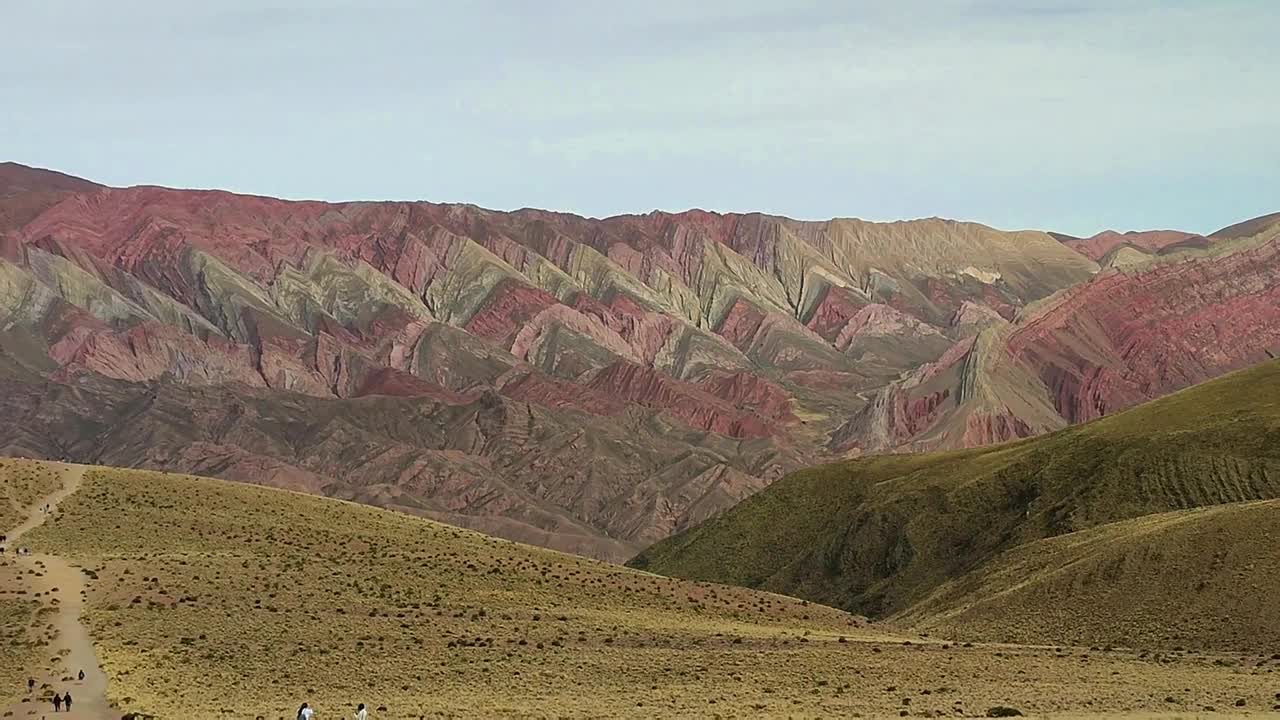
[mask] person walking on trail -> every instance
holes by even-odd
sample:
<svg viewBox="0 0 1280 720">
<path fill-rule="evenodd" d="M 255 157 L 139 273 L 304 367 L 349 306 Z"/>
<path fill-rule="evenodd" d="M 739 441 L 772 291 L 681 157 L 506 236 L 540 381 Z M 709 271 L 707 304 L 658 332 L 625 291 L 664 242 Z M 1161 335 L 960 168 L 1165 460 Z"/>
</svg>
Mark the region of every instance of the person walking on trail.
<svg viewBox="0 0 1280 720">
<path fill-rule="evenodd" d="M 27 682 L 28 688 L 29 693 L 33 691 L 35 682 L 34 678 L 29 678 Z"/>
<path fill-rule="evenodd" d="M 53 696 L 52 701 L 55 709 L 55 713 L 61 712 L 62 700 L 61 696 L 55 693 Z"/>
<path fill-rule="evenodd" d="M 315 712 L 304 702 L 298 710 L 297 720 L 311 720 Z"/>
<path fill-rule="evenodd" d="M 359 703 L 355 713 L 354 714 L 352 720 L 368 720 L 368 714 L 364 704 L 363 703 Z"/>
<path fill-rule="evenodd" d="M 78 674 L 78 680 L 80 681 L 84 681 L 85 677 L 85 672 L 81 669 Z"/>
<path fill-rule="evenodd" d="M 68 712 L 70 712 L 72 708 L 72 697 L 68 690 L 65 694 L 63 702 Z"/>
</svg>

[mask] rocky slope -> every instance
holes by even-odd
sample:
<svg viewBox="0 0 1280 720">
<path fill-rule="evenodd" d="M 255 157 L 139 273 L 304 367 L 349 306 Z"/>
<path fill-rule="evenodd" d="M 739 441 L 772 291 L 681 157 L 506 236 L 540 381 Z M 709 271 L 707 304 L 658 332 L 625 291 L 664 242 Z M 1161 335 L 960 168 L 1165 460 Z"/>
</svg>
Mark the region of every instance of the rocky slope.
<svg viewBox="0 0 1280 720">
<path fill-rule="evenodd" d="M 832 449 L 849 452 L 961 447 L 1026 436 L 1101 417 L 1280 354 L 1280 216 L 1240 224 L 1251 235 L 1218 236 L 1210 246 L 1183 249 L 1122 269 L 1110 268 L 1084 282 L 1024 307 L 1012 323 L 976 320 L 977 336 L 957 343 L 941 357 L 878 390 L 873 401 L 830 436 Z"/>
<path fill-rule="evenodd" d="M 1167 267 L 1165 281 L 1134 280 L 1125 301 L 1169 317 L 1138 328 L 1104 306 L 1113 274 L 1045 232 L 1010 232 L 939 219 L 880 224 L 851 219 L 805 222 L 758 214 L 662 213 L 594 219 L 537 210 L 505 212 L 422 202 L 322 203 L 153 187 L 112 188 L 8 163 L 0 170 L 0 369 L 11 410 L 0 423 L 0 447 L 33 455 L 183 471 L 304 489 L 410 510 L 514 538 L 616 560 L 724 509 L 793 468 L 842 454 L 921 446 L 971 445 L 1032 434 L 1135 402 L 1257 357 L 1262 337 L 1250 324 L 1270 322 L 1260 310 L 1232 332 L 1250 334 L 1244 347 L 1216 355 L 1164 334 L 1181 331 L 1172 304 L 1191 303 L 1211 320 L 1225 291 L 1176 288 L 1181 283 L 1235 281 L 1252 268 L 1241 248 L 1265 254 L 1269 241 L 1235 236 L 1195 250 L 1193 271 Z M 1128 343 L 1179 354 L 1151 379 L 1114 367 L 1133 354 Z M 1065 350 L 1100 322 L 1111 345 L 1084 366 Z M 1274 278 L 1260 274 L 1231 301 L 1241 312 L 1264 301 Z"/>
</svg>

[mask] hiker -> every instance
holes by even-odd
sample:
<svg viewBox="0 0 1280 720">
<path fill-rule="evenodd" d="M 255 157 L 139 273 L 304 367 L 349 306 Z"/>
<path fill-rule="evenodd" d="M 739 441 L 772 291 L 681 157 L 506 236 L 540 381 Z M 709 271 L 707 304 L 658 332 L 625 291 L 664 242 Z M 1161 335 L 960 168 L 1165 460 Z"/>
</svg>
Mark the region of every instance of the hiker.
<svg viewBox="0 0 1280 720">
<path fill-rule="evenodd" d="M 85 677 L 85 672 L 81 669 L 78 674 L 78 677 L 79 681 L 84 681 Z"/>
<path fill-rule="evenodd" d="M 65 694 L 63 702 L 68 712 L 71 712 L 72 706 L 72 697 L 68 690 Z"/>
<path fill-rule="evenodd" d="M 33 691 L 34 686 L 35 682 L 34 678 L 29 678 L 27 683 L 28 687 L 28 691 L 29 693 Z"/>
<path fill-rule="evenodd" d="M 62 704 L 62 697 L 56 693 L 53 695 L 52 702 L 55 709 L 55 713 L 60 712 Z"/>
<path fill-rule="evenodd" d="M 368 720 L 368 716 L 367 712 L 363 703 L 359 703 L 355 713 L 353 716 L 353 720 Z"/>
<path fill-rule="evenodd" d="M 311 720 L 315 712 L 304 702 L 298 710 L 297 720 Z"/>
</svg>

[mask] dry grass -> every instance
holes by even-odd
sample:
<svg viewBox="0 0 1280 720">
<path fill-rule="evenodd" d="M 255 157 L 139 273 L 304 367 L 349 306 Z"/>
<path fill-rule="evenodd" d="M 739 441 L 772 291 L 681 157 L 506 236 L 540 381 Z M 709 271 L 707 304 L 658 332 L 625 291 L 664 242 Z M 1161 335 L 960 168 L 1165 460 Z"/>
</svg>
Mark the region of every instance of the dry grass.
<svg viewBox="0 0 1280 720">
<path fill-rule="evenodd" d="M 6 458 L 0 460 L 0 474 L 4 479 L 0 485 L 0 534 L 26 520 L 26 509 L 34 506 L 39 498 L 45 497 L 60 487 L 61 482 L 58 470 L 49 464 L 31 460 Z"/>
<path fill-rule="evenodd" d="M 893 623 L 958 638 L 1044 643 L 1052 639 L 1068 643 L 1147 648 L 1229 649 L 1256 654 L 1266 667 L 1271 655 L 1280 653 L 1280 607 L 1274 592 L 1280 585 L 1280 557 L 1275 548 L 1280 535 L 1280 500 L 1230 504 L 1147 516 L 1023 545 L 942 587 L 928 598 L 894 619 Z"/>
<path fill-rule="evenodd" d="M 5 707 L 19 699 L 24 691 L 28 670 L 39 662 L 40 650 L 43 644 L 38 634 L 40 605 L 38 601 L 21 597 L 18 591 L 11 589 L 19 587 L 19 578 L 11 572 L 12 567 L 0 560 L 0 589 L 0 613 L 0 708 Z"/>
<path fill-rule="evenodd" d="M 512 543 L 407 516 L 325 499 L 223 482 L 135 471 L 94 470 L 51 521 L 28 537 L 34 548 L 68 557 L 89 570 L 88 621 L 117 706 L 165 717 L 290 717 L 303 699 L 319 708 L 321 718 L 341 717 L 356 701 L 370 704 L 376 717 L 819 717 L 980 714 L 994 705 L 1013 705 L 1027 712 L 1199 711 L 1205 704 L 1229 710 L 1239 698 L 1257 710 L 1276 692 L 1264 670 L 1217 665 L 1208 657 L 1141 658 L 1131 653 L 953 644 L 889 635 L 837 610 L 765 593 L 670 579 Z"/>
<path fill-rule="evenodd" d="M 673 576 L 767 589 L 882 618 L 906 612 L 938 590 L 1023 545 L 1160 513 L 1280 497 L 1280 361 L 1269 361 L 1090 423 L 1023 441 L 958 451 L 876 456 L 802 470 L 786 477 L 702 525 L 659 542 L 631 561 L 634 566 Z M 1137 613 L 1164 591 L 1153 584 L 1154 598 L 1130 596 L 1130 609 Z M 1046 604 L 1042 612 L 1061 612 L 1067 609 Z M 1159 636 L 1134 640 L 1159 644 Z M 1145 569 L 1158 572 L 1158 562 Z"/>
<path fill-rule="evenodd" d="M 0 708 L 6 707 L 25 693 L 25 682 L 31 668 L 40 663 L 42 650 L 48 646 L 50 640 L 48 624 L 49 608 L 42 606 L 40 599 L 26 589 L 21 571 L 12 561 L 17 547 L 10 543 L 0 543 L 6 548 L 4 556 L 0 556 Z M 0 534 L 5 534 L 26 519 L 28 508 L 35 507 L 40 499 L 48 495 L 61 486 L 59 470 L 49 464 L 34 460 L 0 458 Z"/>
</svg>

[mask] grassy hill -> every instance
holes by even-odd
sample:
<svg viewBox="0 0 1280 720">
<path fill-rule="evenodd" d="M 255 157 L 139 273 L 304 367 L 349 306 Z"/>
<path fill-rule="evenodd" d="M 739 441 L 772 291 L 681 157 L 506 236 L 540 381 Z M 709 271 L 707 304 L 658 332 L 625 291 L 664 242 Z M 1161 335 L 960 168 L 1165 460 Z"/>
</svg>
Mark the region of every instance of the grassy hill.
<svg viewBox="0 0 1280 720">
<path fill-rule="evenodd" d="M 980 713 L 1000 704 L 1040 713 L 1200 710 L 1203 706 L 1270 708 L 1273 682 L 1263 671 L 1280 665 L 1257 656 L 1176 654 L 1153 658 L 1130 653 L 976 644 L 969 646 L 887 632 L 841 610 L 752 590 L 672 579 L 501 540 L 401 514 L 288 492 L 177 475 L 92 468 L 48 521 L 22 541 L 80 566 L 86 593 L 84 620 L 108 680 L 107 695 L 118 708 L 168 717 L 290 717 L 303 699 L 320 709 L 320 717 L 343 717 L 355 702 L 368 702 L 375 718 L 466 717 L 832 717 Z M 48 656 L 41 648 L 44 621 L 23 630 L 20 623 L 50 613 L 48 596 L 30 596 L 19 578 L 5 577 L 4 598 L 22 598 L 24 614 L 0 625 L 3 644 L 30 650 L 19 663 Z M 38 462 L 2 460 L 0 480 L 30 474 Z"/>
<path fill-rule="evenodd" d="M 1280 537 L 1280 500 L 1230 504 L 1145 516 L 1023 545 L 942 586 L 927 598 L 893 618 L 894 624 L 956 639 L 983 639 L 1022 643 L 1055 642 L 1137 648 L 1174 647 L 1252 650 L 1280 649 L 1280 606 L 1274 599 L 1280 584 L 1280 562 L 1276 557 L 1276 542 Z"/>
<path fill-rule="evenodd" d="M 668 575 L 756 587 L 807 598 L 877 617 L 900 616 L 922 621 L 925 607 L 941 612 L 968 596 L 964 589 L 980 583 L 1004 583 L 982 591 L 990 595 L 1015 587 L 1031 612 L 1094 612 L 1086 603 L 1056 608 L 1046 590 L 1054 564 L 1066 566 L 1074 544 L 1101 540 L 1113 561 L 1127 564 L 1132 580 L 1120 620 L 1138 615 L 1192 572 L 1197 580 L 1274 572 L 1280 560 L 1254 541 L 1257 556 L 1229 553 L 1230 567 L 1203 566 L 1188 556 L 1178 568 L 1163 561 L 1188 538 L 1215 535 L 1235 514 L 1193 514 L 1158 537 L 1165 547 L 1154 549 L 1142 523 L 1119 525 L 1079 538 L 1070 534 L 1157 513 L 1280 497 L 1280 362 L 1268 362 L 1095 422 L 1025 441 L 966 451 L 871 457 L 798 471 L 704 525 L 658 543 L 632 561 L 632 565 Z M 1238 598 L 1240 604 L 1220 608 L 1234 628 L 1206 634 L 1178 633 L 1183 640 L 1211 647 L 1238 641 L 1255 647 L 1274 637 L 1274 628 L 1259 635 L 1267 615 L 1250 612 L 1249 598 Z M 993 630 L 1039 641 L 1084 641 L 1087 631 L 1071 632 L 1048 621 L 1022 632 L 1002 627 L 1000 613 L 985 620 L 977 609 L 962 617 L 966 631 Z M 1248 508 L 1250 518 L 1272 518 L 1279 509 L 1270 503 Z M 1149 630 L 1128 637 L 1134 643 L 1162 642 L 1162 634 Z M 1047 538 L 1058 538 L 1057 543 L 1027 548 L 992 565 L 1003 554 Z M 1238 539 L 1247 525 L 1236 524 L 1227 537 Z M 1206 613 L 1226 596 L 1197 605 Z M 1149 584 L 1136 579 L 1146 575 L 1157 576 Z"/>
</svg>

